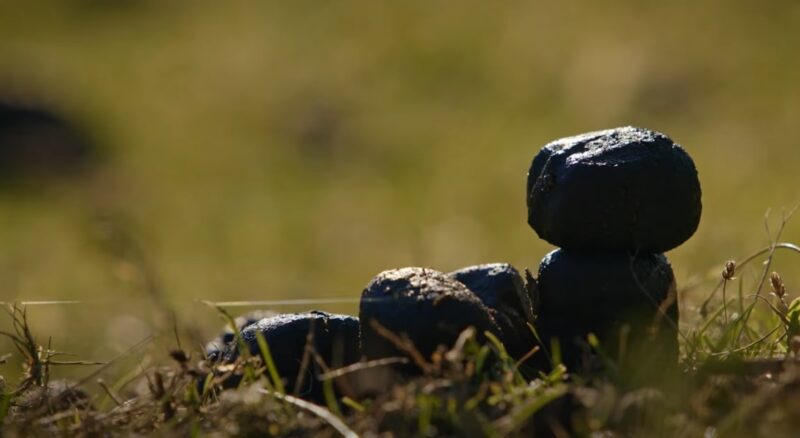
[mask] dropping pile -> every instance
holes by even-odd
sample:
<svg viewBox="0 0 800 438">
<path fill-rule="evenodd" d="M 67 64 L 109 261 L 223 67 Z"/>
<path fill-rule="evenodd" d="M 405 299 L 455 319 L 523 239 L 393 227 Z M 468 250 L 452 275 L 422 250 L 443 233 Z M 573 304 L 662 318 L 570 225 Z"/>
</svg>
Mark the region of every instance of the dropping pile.
<svg viewBox="0 0 800 438">
<path fill-rule="evenodd" d="M 352 364 L 363 358 L 376 359 L 420 353 L 406 365 L 390 367 L 365 367 L 344 386 L 374 394 L 387 390 L 397 373 L 417 373 L 421 367 L 439 351 L 452 347 L 466 328 L 475 328 L 479 340 L 490 334 L 502 341 L 508 354 L 536 372 L 548 367 L 540 353 L 528 359 L 537 346 L 549 351 L 550 360 L 560 357 L 571 371 L 592 371 L 603 356 L 621 366 L 617 370 L 634 379 L 643 370 L 667 371 L 678 357 L 677 327 L 678 315 L 674 274 L 664 252 L 679 246 L 695 232 L 701 215 L 701 194 L 697 171 L 689 155 L 664 134 L 639 128 L 625 127 L 566 138 L 546 145 L 533 160 L 527 179 L 528 222 L 540 237 L 560 247 L 543 258 L 536 281 L 528 274 L 525 281 L 511 265 L 500 263 L 471 266 L 447 274 L 428 268 L 404 268 L 385 271 L 376 276 L 362 292 L 358 318 L 317 312 L 271 316 L 260 315 L 237 322 L 244 345 L 237 345 L 234 333 L 224 333 L 206 348 L 209 359 L 229 363 L 235 361 L 243 346 L 252 354 L 260 354 L 257 334 L 264 335 L 280 374 L 301 396 L 318 401 L 323 398 L 317 365 L 304 359 L 309 341 L 321 361 L 334 368 Z M 600 343 L 590 342 L 590 333 L 596 335 Z M 544 345 L 539 345 L 534 329 Z"/>
</svg>

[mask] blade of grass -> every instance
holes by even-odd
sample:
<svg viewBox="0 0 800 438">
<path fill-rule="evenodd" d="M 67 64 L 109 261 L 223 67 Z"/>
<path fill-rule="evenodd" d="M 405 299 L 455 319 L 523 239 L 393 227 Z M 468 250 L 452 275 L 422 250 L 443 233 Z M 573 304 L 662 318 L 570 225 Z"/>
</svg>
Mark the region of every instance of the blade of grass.
<svg viewBox="0 0 800 438">
<path fill-rule="evenodd" d="M 315 415 L 324 421 L 332 427 L 345 438 L 358 438 L 358 435 L 352 430 L 339 418 L 323 407 L 292 396 L 262 388 L 259 388 L 259 392 L 274 397 L 279 400 L 284 401 L 292 405 L 307 411 Z"/>
<path fill-rule="evenodd" d="M 725 356 L 745 351 L 763 342 L 780 329 L 784 325 L 778 325 L 760 338 L 746 345 L 732 350 L 721 352 L 715 353 L 711 352 L 711 356 Z"/>
<path fill-rule="evenodd" d="M 488 331 L 485 331 L 484 334 L 486 337 L 495 348 L 501 360 L 505 361 L 509 360 L 509 356 L 502 342 L 492 333 Z"/>
<path fill-rule="evenodd" d="M 558 385 L 558 386 L 547 389 L 524 404 L 518 407 L 510 414 L 496 421 L 495 426 L 504 436 L 512 433 L 522 426 L 537 412 L 550 403 L 566 394 L 567 390 L 566 385 Z"/>
<path fill-rule="evenodd" d="M 267 342 L 260 330 L 255 332 L 257 342 L 263 359 L 273 385 L 276 391 L 281 394 L 286 394 L 285 388 L 276 367 Z"/>
<path fill-rule="evenodd" d="M 365 413 L 366 409 L 363 405 L 354 400 L 350 398 L 345 396 L 341 400 L 343 404 L 351 408 L 360 413 Z"/>
<path fill-rule="evenodd" d="M 766 247 L 759 250 L 742 260 L 735 263 L 738 269 L 750 263 L 759 257 L 772 251 L 779 250 L 788 250 L 800 254 L 800 246 L 787 242 L 781 242 Z M 706 299 L 705 299 L 700 307 L 700 313 L 704 315 L 707 314 L 707 308 L 710 303 L 716 294 L 722 287 L 722 280 L 720 280 Z"/>
<path fill-rule="evenodd" d="M 547 360 L 553 368 L 557 365 L 553 362 L 553 360 L 549 351 L 546 347 L 534 325 L 529 322 L 528 321 L 527 325 L 530 330 L 541 347 L 541 349 Z"/>
</svg>

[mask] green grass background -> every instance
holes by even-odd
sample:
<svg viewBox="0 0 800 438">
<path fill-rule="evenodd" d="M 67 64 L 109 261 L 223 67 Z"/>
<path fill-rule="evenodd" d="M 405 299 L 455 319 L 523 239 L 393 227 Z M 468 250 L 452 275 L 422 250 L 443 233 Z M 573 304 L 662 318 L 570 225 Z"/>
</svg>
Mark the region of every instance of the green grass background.
<svg viewBox="0 0 800 438">
<path fill-rule="evenodd" d="M 742 256 L 769 243 L 762 219 L 771 207 L 773 221 L 799 201 L 800 37 L 798 2 L 690 1 L 561 2 L 557 1 L 396 1 L 186 2 L 85 0 L 49 2 L 0 2 L 0 90 L 49 101 L 84 126 L 105 152 L 101 170 L 92 176 L 37 189 L 0 191 L 0 296 L 2 300 L 82 300 L 85 304 L 29 308 L 33 328 L 57 348 L 99 361 L 139 340 L 153 329 L 154 305 L 126 254 L 109 248 L 108 228 L 136 240 L 156 274 L 165 299 L 177 308 L 179 320 L 210 334 L 221 324 L 213 312 L 195 300 L 258 300 L 308 297 L 357 296 L 372 276 L 387 268 L 420 265 L 446 270 L 483 262 L 503 261 L 534 269 L 550 247 L 526 225 L 525 176 L 534 153 L 549 140 L 592 130 L 631 124 L 663 131 L 683 145 L 695 159 L 703 188 L 704 215 L 696 236 L 669 255 L 682 286 L 717 276 L 724 260 Z M 776 264 L 794 297 L 800 276 L 792 255 Z M 684 315 L 690 316 L 708 283 L 681 296 Z M 357 304 L 316 306 L 330 311 L 357 312 Z M 786 240 L 800 240 L 800 222 L 787 227 Z M 11 344 L 2 340 L 0 353 L 12 350 Z"/>
</svg>

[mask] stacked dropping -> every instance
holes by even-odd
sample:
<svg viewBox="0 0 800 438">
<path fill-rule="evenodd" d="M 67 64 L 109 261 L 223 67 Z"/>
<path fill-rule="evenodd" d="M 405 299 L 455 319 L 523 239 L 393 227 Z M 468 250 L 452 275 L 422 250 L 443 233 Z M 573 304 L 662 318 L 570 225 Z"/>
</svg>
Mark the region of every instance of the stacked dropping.
<svg viewBox="0 0 800 438">
<path fill-rule="evenodd" d="M 527 183 L 528 222 L 541 238 L 561 248 L 547 255 L 540 265 L 538 283 L 540 298 L 537 325 L 545 345 L 553 345 L 556 338 L 562 350 L 563 361 L 572 368 L 585 368 L 591 355 L 587 337 L 592 332 L 600 339 L 600 350 L 611 359 L 625 361 L 624 356 L 637 359 L 637 369 L 645 365 L 640 361 L 676 362 L 678 353 L 677 334 L 678 312 L 673 271 L 663 253 L 682 244 L 696 231 L 701 215 L 701 190 L 695 165 L 687 153 L 664 134 L 640 128 L 624 127 L 565 138 L 546 145 L 532 161 Z"/>
</svg>

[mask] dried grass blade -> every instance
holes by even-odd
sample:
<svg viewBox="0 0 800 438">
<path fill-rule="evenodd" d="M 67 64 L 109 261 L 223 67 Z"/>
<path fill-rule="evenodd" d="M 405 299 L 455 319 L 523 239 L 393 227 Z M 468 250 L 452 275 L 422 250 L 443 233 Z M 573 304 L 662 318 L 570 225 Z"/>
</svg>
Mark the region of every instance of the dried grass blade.
<svg viewBox="0 0 800 438">
<path fill-rule="evenodd" d="M 341 419 L 337 417 L 324 407 L 314 404 L 293 396 L 279 393 L 275 391 L 271 391 L 260 387 L 259 391 L 264 394 L 268 395 L 307 411 L 315 415 L 326 422 L 345 438 L 358 438 L 358 435 L 344 423 Z"/>
</svg>

